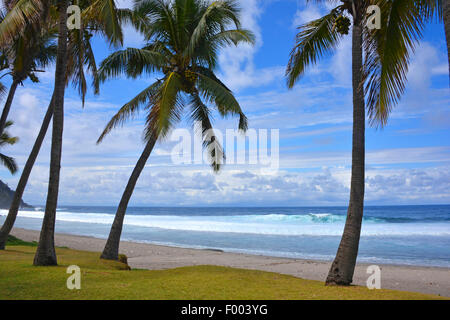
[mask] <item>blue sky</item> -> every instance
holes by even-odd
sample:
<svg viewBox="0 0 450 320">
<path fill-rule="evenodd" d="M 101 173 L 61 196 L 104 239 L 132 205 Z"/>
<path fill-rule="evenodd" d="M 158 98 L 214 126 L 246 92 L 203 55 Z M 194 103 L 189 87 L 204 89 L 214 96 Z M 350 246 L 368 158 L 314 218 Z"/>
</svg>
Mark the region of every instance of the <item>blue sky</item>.
<svg viewBox="0 0 450 320">
<path fill-rule="evenodd" d="M 251 129 L 280 129 L 280 170 L 270 173 L 257 166 L 245 165 L 226 166 L 220 174 L 213 174 L 207 165 L 173 165 L 169 154 L 175 142 L 163 141 L 157 145 L 139 181 L 130 205 L 167 206 L 285 206 L 346 205 L 348 201 L 350 176 L 352 111 L 351 70 L 351 39 L 347 36 L 334 52 L 312 67 L 293 90 L 286 89 L 284 72 L 294 40 L 297 25 L 318 17 L 329 8 L 298 0 L 284 1 L 245 0 L 241 2 L 243 26 L 256 32 L 257 40 L 256 47 L 243 46 L 225 49 L 220 56 L 221 69 L 217 71 L 221 78 L 235 93 L 249 119 Z M 402 100 L 391 115 L 388 125 L 382 129 L 367 127 L 366 203 L 372 205 L 395 204 L 450 204 L 450 95 L 445 41 L 442 24 L 428 25 L 424 37 L 411 60 L 408 87 Z M 75 90 L 67 89 L 60 205 L 117 205 L 128 178 L 143 148 L 142 137 L 143 122 L 140 116 L 115 131 L 99 147 L 94 143 L 107 122 L 117 109 L 151 83 L 154 76 L 135 80 L 121 78 L 104 83 L 99 96 L 89 95 L 84 110 Z M 15 145 L 2 151 L 17 158 L 20 168 L 24 164 L 33 143 L 52 92 L 54 67 L 41 76 L 41 84 L 25 83 L 17 92 L 10 117 L 15 123 L 12 133 L 22 139 Z M 50 143 L 47 137 L 23 199 L 33 204 L 44 204 L 47 190 Z M 98 64 L 112 51 L 101 39 L 94 39 L 94 46 Z M 125 46 L 139 47 L 142 43 L 139 35 L 127 26 Z M 221 129 L 236 128 L 238 119 L 222 119 L 215 115 L 214 127 Z M 14 188 L 20 175 L 12 176 L 4 169 L 0 169 L 0 178 Z M 128 6 L 132 1 L 116 1 L 122 6 Z M 179 126 L 191 129 L 190 123 L 182 122 Z"/>
</svg>

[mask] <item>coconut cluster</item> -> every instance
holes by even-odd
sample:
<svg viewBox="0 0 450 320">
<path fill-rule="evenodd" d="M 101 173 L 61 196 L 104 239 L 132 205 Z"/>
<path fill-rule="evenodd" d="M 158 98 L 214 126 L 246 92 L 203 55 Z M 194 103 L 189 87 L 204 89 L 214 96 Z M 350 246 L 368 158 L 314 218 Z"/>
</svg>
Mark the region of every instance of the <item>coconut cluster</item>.
<svg viewBox="0 0 450 320">
<path fill-rule="evenodd" d="M 185 75 L 184 73 L 186 80 L 187 80 L 192 83 L 195 83 L 197 81 L 198 77 L 196 73 L 188 69 L 186 70 L 185 71 Z"/>
<path fill-rule="evenodd" d="M 191 93 L 194 91 L 195 83 L 196 83 L 198 79 L 198 75 L 196 73 L 189 69 L 186 69 L 184 72 L 185 84 L 185 90 L 187 93 Z"/>
<path fill-rule="evenodd" d="M 342 15 L 341 15 L 336 18 L 334 26 L 340 34 L 347 35 L 349 32 L 350 27 L 351 23 L 350 19 Z"/>
</svg>

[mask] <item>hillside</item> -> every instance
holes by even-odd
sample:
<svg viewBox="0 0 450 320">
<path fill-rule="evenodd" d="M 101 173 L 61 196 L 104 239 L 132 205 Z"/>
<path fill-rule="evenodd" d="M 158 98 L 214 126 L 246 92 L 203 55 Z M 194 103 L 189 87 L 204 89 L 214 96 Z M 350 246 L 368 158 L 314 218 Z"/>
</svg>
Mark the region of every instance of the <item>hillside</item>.
<svg viewBox="0 0 450 320">
<path fill-rule="evenodd" d="M 14 191 L 9 188 L 7 184 L 3 183 L 0 179 L 0 209 L 9 209 L 12 199 L 14 195 Z M 33 208 L 32 206 L 25 203 L 26 202 L 21 201 L 21 208 Z"/>
</svg>

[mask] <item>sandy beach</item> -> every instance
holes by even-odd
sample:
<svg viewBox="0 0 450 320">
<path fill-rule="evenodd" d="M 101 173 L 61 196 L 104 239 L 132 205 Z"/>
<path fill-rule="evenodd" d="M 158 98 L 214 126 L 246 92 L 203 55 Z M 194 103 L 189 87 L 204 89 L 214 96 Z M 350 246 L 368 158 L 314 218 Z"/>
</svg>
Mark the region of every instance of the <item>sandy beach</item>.
<svg viewBox="0 0 450 320">
<path fill-rule="evenodd" d="M 197 265 L 215 265 L 247 269 L 253 269 L 279 273 L 307 279 L 324 281 L 330 266 L 330 262 L 282 258 L 223 252 L 212 250 L 189 249 L 123 241 L 121 243 L 120 252 L 127 255 L 129 264 L 132 268 L 147 269 L 166 269 Z M 450 269 L 446 268 L 386 265 L 380 265 L 382 274 L 381 283 L 382 288 L 433 294 L 450 297 Z M 106 240 L 89 237 L 77 236 L 65 234 L 55 234 L 55 241 L 57 246 L 63 246 L 78 250 L 101 252 Z M 26 241 L 37 241 L 39 237 L 39 232 L 25 229 L 15 228 L 11 234 Z M 368 265 L 358 263 L 354 278 L 354 284 L 365 286 L 368 275 L 366 271 Z"/>
</svg>

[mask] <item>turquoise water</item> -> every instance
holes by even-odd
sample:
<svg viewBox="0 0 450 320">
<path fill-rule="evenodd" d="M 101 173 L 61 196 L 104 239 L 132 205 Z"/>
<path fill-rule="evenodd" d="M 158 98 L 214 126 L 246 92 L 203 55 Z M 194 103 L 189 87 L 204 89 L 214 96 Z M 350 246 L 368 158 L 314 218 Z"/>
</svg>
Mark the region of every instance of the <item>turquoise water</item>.
<svg viewBox="0 0 450 320">
<path fill-rule="evenodd" d="M 129 208 L 126 218 L 122 238 L 124 240 L 193 248 L 212 248 L 227 251 L 285 257 L 330 260 L 334 258 L 343 230 L 346 213 L 346 207 L 255 208 L 140 208 Z M 366 207 L 362 230 L 359 257 L 359 262 L 418 265 L 450 267 L 450 205 L 438 206 L 400 206 Z M 116 207 L 93 207 L 70 206 L 58 208 L 56 232 L 106 238 L 115 213 Z M 16 224 L 17 227 L 39 230 L 41 225 L 43 213 L 41 207 L 31 211 L 21 211 Z M 0 222 L 4 221 L 6 210 L 0 210 Z"/>
</svg>

